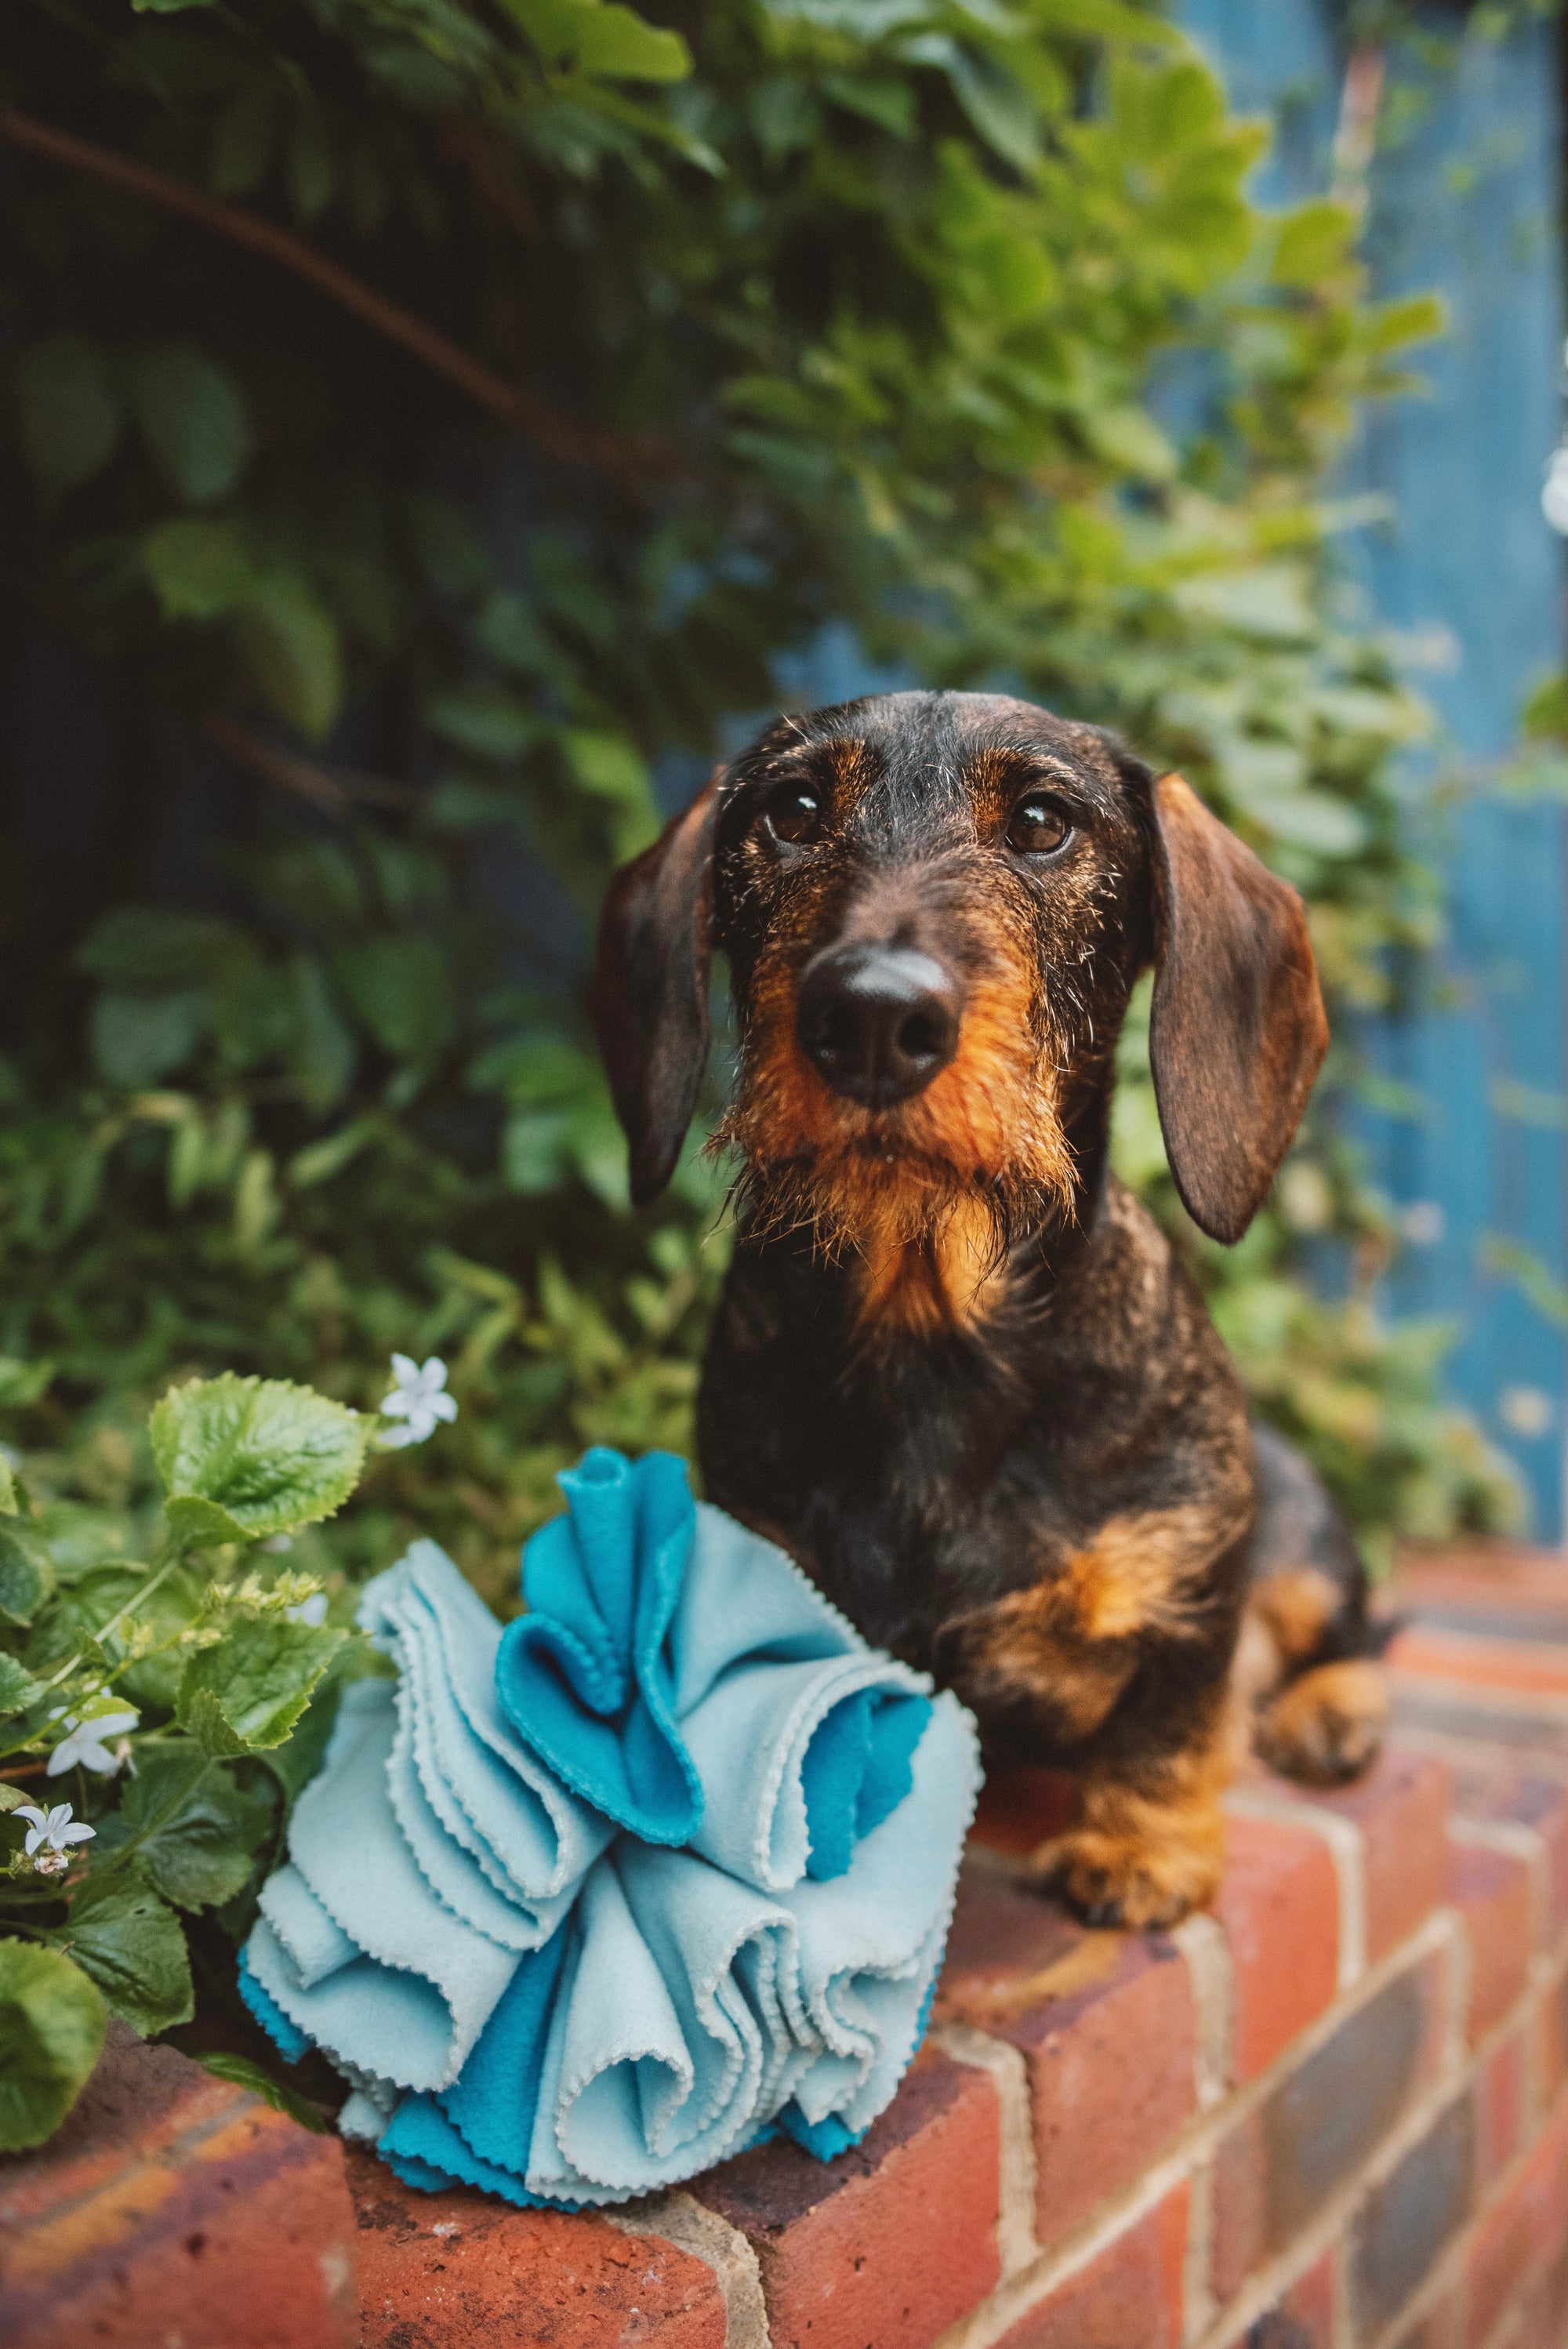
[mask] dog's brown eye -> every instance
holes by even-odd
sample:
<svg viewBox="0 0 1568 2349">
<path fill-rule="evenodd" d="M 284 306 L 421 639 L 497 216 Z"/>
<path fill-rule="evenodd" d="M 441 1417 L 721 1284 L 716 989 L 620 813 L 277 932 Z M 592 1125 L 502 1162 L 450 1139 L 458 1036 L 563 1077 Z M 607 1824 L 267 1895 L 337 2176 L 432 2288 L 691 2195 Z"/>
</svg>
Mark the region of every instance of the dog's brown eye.
<svg viewBox="0 0 1568 2349">
<path fill-rule="evenodd" d="M 1024 798 L 1014 810 L 1006 835 L 1007 846 L 1019 855 L 1037 855 L 1048 854 L 1063 846 L 1072 828 L 1067 814 L 1054 801 L 1037 792 Z"/>
<path fill-rule="evenodd" d="M 821 826 L 821 812 L 818 795 L 808 786 L 791 783 L 779 787 L 766 803 L 769 824 L 779 840 L 792 844 L 804 844 L 818 839 Z"/>
</svg>

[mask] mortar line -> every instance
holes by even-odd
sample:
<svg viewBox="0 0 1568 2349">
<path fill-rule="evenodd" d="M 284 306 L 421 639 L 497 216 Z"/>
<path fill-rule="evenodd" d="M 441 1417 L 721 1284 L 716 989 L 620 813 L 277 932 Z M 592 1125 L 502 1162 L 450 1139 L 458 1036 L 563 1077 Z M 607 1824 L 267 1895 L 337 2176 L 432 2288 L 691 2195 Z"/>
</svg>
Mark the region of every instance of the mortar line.
<svg viewBox="0 0 1568 2349">
<path fill-rule="evenodd" d="M 932 2032 L 932 2039 L 956 2061 L 985 2070 L 995 2082 L 999 2107 L 999 2202 L 995 2235 L 1003 2279 L 1030 2265 L 1041 2253 L 1035 2231 L 1037 2183 L 1032 2101 L 1026 2060 L 1021 2050 L 969 2024 L 944 2023 Z"/>
</svg>

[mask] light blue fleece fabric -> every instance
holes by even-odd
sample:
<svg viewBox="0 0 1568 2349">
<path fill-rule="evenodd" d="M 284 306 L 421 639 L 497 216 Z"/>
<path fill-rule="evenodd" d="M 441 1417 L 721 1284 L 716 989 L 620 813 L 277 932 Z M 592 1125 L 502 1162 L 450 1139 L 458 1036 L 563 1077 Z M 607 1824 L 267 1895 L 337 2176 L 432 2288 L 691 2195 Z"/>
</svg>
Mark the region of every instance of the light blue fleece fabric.
<svg viewBox="0 0 1568 2349">
<path fill-rule="evenodd" d="M 783 1553 L 691 1496 L 683 1463 L 656 1453 L 634 1464 L 601 1448 L 560 1480 L 569 1506 L 524 1550 L 526 1613 L 503 1632 L 441 1551 L 423 1541 L 364 1594 L 360 1621 L 398 1667 L 398 1680 L 350 1686 L 318 1775 L 294 1806 L 286 1863 L 268 1882 L 241 1965 L 242 1993 L 288 2057 L 319 2044 L 355 2087 L 342 2120 L 414 2185 L 469 2181 L 519 2201 L 579 2206 L 642 2196 L 694 2175 L 779 2124 L 821 2158 L 855 2141 L 891 2099 L 923 2033 L 980 1774 L 973 1723 L 954 1698 L 867 1646 Z"/>
</svg>

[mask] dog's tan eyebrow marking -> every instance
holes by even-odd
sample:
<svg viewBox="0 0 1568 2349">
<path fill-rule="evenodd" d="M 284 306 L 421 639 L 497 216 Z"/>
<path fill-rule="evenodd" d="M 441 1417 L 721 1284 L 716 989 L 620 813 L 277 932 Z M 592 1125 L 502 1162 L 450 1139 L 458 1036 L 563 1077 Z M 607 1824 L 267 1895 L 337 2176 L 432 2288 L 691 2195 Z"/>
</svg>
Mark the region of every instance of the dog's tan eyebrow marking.
<svg viewBox="0 0 1568 2349">
<path fill-rule="evenodd" d="M 867 759 L 867 746 L 863 739 L 856 737 L 832 737 L 826 746 L 829 758 L 841 780 L 848 783 L 858 780 Z"/>
</svg>

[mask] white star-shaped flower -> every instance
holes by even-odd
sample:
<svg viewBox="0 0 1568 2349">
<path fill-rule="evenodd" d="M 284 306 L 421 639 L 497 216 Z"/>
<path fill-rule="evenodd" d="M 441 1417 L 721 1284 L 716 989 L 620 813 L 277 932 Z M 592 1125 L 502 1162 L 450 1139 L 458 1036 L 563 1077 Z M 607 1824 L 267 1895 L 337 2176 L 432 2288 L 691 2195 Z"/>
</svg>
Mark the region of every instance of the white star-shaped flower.
<svg viewBox="0 0 1568 2349">
<path fill-rule="evenodd" d="M 406 1355 L 394 1352 L 390 1359 L 395 1385 L 380 1406 L 384 1417 L 406 1420 L 407 1425 L 385 1430 L 380 1439 L 385 1447 L 398 1448 L 424 1441 L 433 1433 L 438 1421 L 453 1422 L 458 1414 L 458 1403 L 445 1390 L 448 1374 L 447 1365 L 439 1357 L 428 1357 L 421 1367 Z"/>
<path fill-rule="evenodd" d="M 105 1741 L 134 1729 L 139 1718 L 137 1709 L 110 1702 L 99 1709 L 86 1708 L 80 1717 L 59 1709 L 54 1718 L 62 1718 L 66 1734 L 48 1758 L 46 1775 L 55 1776 L 79 1764 L 97 1774 L 114 1776 L 129 1756 L 129 1748 L 123 1744 L 111 1754 Z"/>
<path fill-rule="evenodd" d="M 74 1821 L 71 1804 L 63 1802 L 46 1810 L 32 1805 L 17 1806 L 15 1816 L 30 1823 L 25 1845 L 25 1855 L 31 1858 L 43 1848 L 46 1857 L 36 1863 L 46 1873 L 58 1873 L 66 1864 L 68 1847 L 95 1837 L 96 1829 L 88 1824 Z"/>
</svg>

